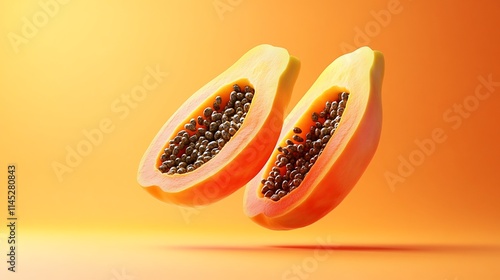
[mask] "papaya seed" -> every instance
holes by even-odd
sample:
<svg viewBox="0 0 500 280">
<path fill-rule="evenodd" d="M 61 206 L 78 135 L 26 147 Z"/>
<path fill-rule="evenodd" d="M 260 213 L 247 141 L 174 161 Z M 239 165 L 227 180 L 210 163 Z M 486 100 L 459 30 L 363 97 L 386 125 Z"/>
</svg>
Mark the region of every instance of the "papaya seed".
<svg viewBox="0 0 500 280">
<path fill-rule="evenodd" d="M 265 197 L 266 197 L 270 198 L 273 194 L 273 191 L 271 190 L 267 190 L 265 193 Z"/>
<path fill-rule="evenodd" d="M 204 109 L 204 114 L 205 118 L 206 118 L 210 117 L 213 111 L 213 109 L 209 107 L 208 107 Z"/>
<path fill-rule="evenodd" d="M 236 133 L 236 129 L 232 127 L 230 128 L 229 129 L 229 134 L 232 136 Z"/>
<path fill-rule="evenodd" d="M 319 118 L 319 117 L 318 113 L 314 112 L 312 114 L 312 120 L 315 122 L 317 122 Z"/>
<path fill-rule="evenodd" d="M 305 140 L 297 134 L 296 133 L 293 137 L 293 141 L 294 140 L 297 142 L 302 142 Z"/>
<path fill-rule="evenodd" d="M 249 93 L 253 94 L 255 92 L 254 89 L 249 86 L 245 86 L 244 90 L 245 88 L 245 93 Z"/>
</svg>

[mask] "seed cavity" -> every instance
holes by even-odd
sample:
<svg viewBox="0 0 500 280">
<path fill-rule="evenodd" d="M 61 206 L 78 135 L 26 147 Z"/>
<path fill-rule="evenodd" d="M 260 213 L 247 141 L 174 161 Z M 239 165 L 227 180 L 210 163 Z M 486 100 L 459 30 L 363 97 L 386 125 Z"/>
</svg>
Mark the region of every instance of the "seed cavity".
<svg viewBox="0 0 500 280">
<path fill-rule="evenodd" d="M 194 117 L 184 124 L 183 129 L 178 132 L 174 138 L 168 141 L 168 146 L 164 149 L 164 153 L 159 157 L 162 163 L 158 166 L 159 171 L 168 175 L 178 174 L 182 174 L 193 171 L 197 169 L 217 155 L 230 139 L 234 136 L 241 126 L 248 113 L 255 91 L 253 88 L 247 85 L 242 89 L 238 84 L 234 84 L 225 105 L 222 96 L 216 96 L 211 107 L 204 108 L 201 115 Z"/>
<path fill-rule="evenodd" d="M 298 188 L 318 158 L 336 130 L 343 114 L 350 93 L 342 92 L 338 96 L 338 100 L 326 101 L 323 111 L 317 112 L 313 112 L 311 115 L 312 124 L 307 131 L 299 127 L 293 127 L 293 136 L 289 139 L 285 139 L 286 146 L 277 146 L 278 153 L 271 171 L 266 178 L 261 180 L 261 192 L 265 197 L 274 201 L 278 201 L 296 188 Z"/>
</svg>

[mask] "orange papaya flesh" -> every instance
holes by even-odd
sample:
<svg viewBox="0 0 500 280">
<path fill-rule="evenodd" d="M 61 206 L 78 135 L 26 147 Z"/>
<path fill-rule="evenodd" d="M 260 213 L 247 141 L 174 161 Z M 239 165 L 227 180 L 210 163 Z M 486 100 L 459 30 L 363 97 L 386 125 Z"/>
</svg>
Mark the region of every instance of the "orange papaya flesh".
<svg viewBox="0 0 500 280">
<path fill-rule="evenodd" d="M 180 174 L 193 171 L 214 157 L 225 145 L 239 129 L 244 122 L 251 105 L 254 93 L 254 89 L 247 83 L 243 82 L 242 83 L 233 85 L 230 96 L 226 96 L 228 91 L 223 92 L 215 98 L 212 104 L 207 104 L 202 115 L 193 116 L 190 121 L 184 124 L 184 129 L 179 130 L 176 136 L 170 140 L 168 146 L 157 162 L 158 168 L 162 173 L 167 173 L 167 175 Z M 245 83 L 244 90 L 239 86 L 243 83 Z"/>
<path fill-rule="evenodd" d="M 257 223 L 270 229 L 281 230 L 295 229 L 309 225 L 320 219 L 336 207 L 345 198 L 361 176 L 371 160 L 377 148 L 380 136 L 382 123 L 381 90 L 384 68 L 384 59 L 382 53 L 372 50 L 368 47 L 363 47 L 339 57 L 326 68 L 311 87 L 286 118 L 278 143 L 278 147 L 287 146 L 286 140 L 297 134 L 293 129 L 297 127 L 302 129 L 301 138 L 314 122 L 311 117 L 312 113 L 324 110 L 326 101 L 338 100 L 338 96 L 344 92 L 348 95 L 348 100 L 336 129 L 307 173 L 298 186 L 275 201 L 263 193 L 264 184 L 276 165 L 276 159 L 281 152 L 276 148 L 259 174 L 248 183 L 245 190 L 244 209 L 247 216 Z"/>
<path fill-rule="evenodd" d="M 292 90 L 300 68 L 300 62 L 288 53 L 285 49 L 268 45 L 259 45 L 249 51 L 229 68 L 193 94 L 170 118 L 162 127 L 147 149 L 140 163 L 137 178 L 140 185 L 153 196 L 165 202 L 188 206 L 197 206 L 210 204 L 224 198 L 243 186 L 258 173 L 267 160 L 273 149 L 281 131 L 286 107 L 289 102 Z M 209 108 L 223 115 L 236 84 L 245 95 L 246 87 L 253 95 L 245 110 L 245 115 L 224 145 L 216 147 L 218 151 L 200 165 L 188 171 L 185 163 L 179 175 L 179 164 L 172 156 L 180 158 L 185 155 L 182 161 L 186 161 L 186 145 L 182 147 L 175 140 L 177 136 L 201 136 L 198 128 L 210 128 L 198 122 L 199 116 L 220 126 L 223 122 L 218 123 L 205 115 L 205 109 Z M 174 160 L 175 172 L 171 172 L 172 163 L 164 164 L 168 160 Z M 216 109 L 214 103 L 218 99 L 220 103 Z M 194 118 L 196 122 L 195 127 L 190 127 Z M 191 159 L 189 163 L 193 168 L 195 161 Z"/>
<path fill-rule="evenodd" d="M 310 107 L 314 110 L 309 114 L 311 119 L 309 125 L 303 128 L 297 127 L 293 127 L 293 135 L 288 134 L 285 142 L 286 146 L 278 146 L 277 150 L 279 151 L 274 164 L 266 179 L 261 180 L 263 186 L 260 193 L 272 200 L 277 201 L 298 187 L 314 165 L 338 127 L 347 103 L 349 94 L 343 90 L 336 99 L 332 93 L 324 93 L 322 97 L 327 98 L 324 107 L 319 110 L 313 109 L 318 106 L 314 104 Z M 316 98 L 315 103 L 319 103 L 321 98 Z M 301 122 L 302 126 L 306 125 L 306 122 Z"/>
</svg>

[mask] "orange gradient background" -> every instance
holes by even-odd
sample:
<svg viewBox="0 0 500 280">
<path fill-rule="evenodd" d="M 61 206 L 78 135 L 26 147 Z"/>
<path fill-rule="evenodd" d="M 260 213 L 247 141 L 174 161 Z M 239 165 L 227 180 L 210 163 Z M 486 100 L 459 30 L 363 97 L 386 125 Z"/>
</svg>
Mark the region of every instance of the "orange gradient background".
<svg viewBox="0 0 500 280">
<path fill-rule="evenodd" d="M 17 164 L 17 273 L 7 271 L 7 187 L 2 188 L 0 199 L 0 273 L 1 279 L 347 279 L 500 279 L 500 216 L 498 108 L 500 104 L 499 4 L 495 1 L 431 1 L 417 0 L 291 1 L 231 0 L 169 1 L 29 1 L 0 1 L 0 125 L 1 130 L 0 167 L 6 187 L 8 164 Z M 243 189 L 215 204 L 199 209 L 181 208 L 158 201 L 141 189 L 136 180 L 138 165 L 142 155 L 161 126 L 192 93 L 230 66 L 249 49 L 263 43 L 283 47 L 301 60 L 301 70 L 293 92 L 290 110 L 325 67 L 351 47 L 366 45 L 385 53 L 386 66 L 383 88 L 383 129 L 379 147 L 371 163 L 354 189 L 335 211 L 311 226 L 291 231 L 277 232 L 260 227 L 245 217 L 242 209 Z M 73 168 L 59 178 L 53 168 L 54 161 L 65 165 L 68 148 L 73 149 L 86 138 L 83 132 L 97 129 L 103 120 L 111 127 L 100 142 Z M 431 138 L 435 129 L 443 131 L 445 140 L 439 143 L 396 183 L 386 179 L 388 172 L 397 175 L 402 158 L 408 161 L 419 152 L 416 142 Z M 126 106 L 124 100 L 149 72 L 157 67 L 167 75 L 141 100 L 118 112 L 114 106 Z M 482 100 L 473 97 L 482 77 L 493 80 L 489 95 Z M 42 3 L 55 3 L 49 16 Z M 39 24 L 25 35 L 27 22 Z M 461 115 L 453 110 L 465 103 L 465 112 Z M 484 85 L 479 93 L 489 93 Z M 298 266 L 302 274 L 291 271 Z"/>
</svg>

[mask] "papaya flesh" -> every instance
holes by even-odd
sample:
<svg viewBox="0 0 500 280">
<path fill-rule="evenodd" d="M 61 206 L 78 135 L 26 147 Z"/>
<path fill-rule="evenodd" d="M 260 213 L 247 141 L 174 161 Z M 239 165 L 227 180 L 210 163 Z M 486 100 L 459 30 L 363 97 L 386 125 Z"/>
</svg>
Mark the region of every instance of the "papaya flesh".
<svg viewBox="0 0 500 280">
<path fill-rule="evenodd" d="M 353 52 L 340 56 L 326 68 L 285 119 L 282 132 L 278 141 L 278 146 L 257 176 L 248 183 L 245 190 L 244 209 L 247 216 L 260 225 L 275 230 L 287 230 L 303 227 L 314 223 L 335 208 L 347 195 L 359 179 L 371 160 L 377 148 L 381 132 L 382 117 L 381 98 L 381 89 L 384 70 L 384 59 L 382 53 L 372 50 L 368 47 L 361 47 Z M 283 147 L 289 147 L 303 141 L 305 132 L 312 131 L 316 122 L 318 112 L 324 111 L 327 102 L 343 100 L 347 101 L 340 119 L 333 132 L 313 162 L 308 165 L 307 173 L 299 175 L 298 186 L 289 183 L 287 187 L 281 182 L 287 167 L 283 167 L 279 159 L 283 157 Z M 274 188 L 277 184 L 274 179 L 279 177 L 281 187 L 289 192 Z M 273 173 L 275 174 L 270 184 L 265 180 Z M 266 195 L 275 191 L 278 193 L 273 196 Z M 288 156 L 287 160 L 293 157 Z"/>
<path fill-rule="evenodd" d="M 300 62 L 294 57 L 290 56 L 286 49 L 269 45 L 260 45 L 250 50 L 225 71 L 197 91 L 171 116 L 159 131 L 147 149 L 140 163 L 137 178 L 140 185 L 149 193 L 162 201 L 187 206 L 197 206 L 210 204 L 227 196 L 243 186 L 258 173 L 269 157 L 280 134 L 284 118 L 284 112 L 290 100 L 291 93 L 300 68 Z M 238 117 L 233 110 L 244 108 L 241 103 L 238 109 L 234 103 L 239 101 L 233 96 L 237 87 L 242 94 L 251 93 L 251 103 L 245 104 L 244 120 L 234 130 L 228 130 L 232 135 L 212 150 L 209 160 L 201 158 L 191 166 L 182 165 L 176 157 L 191 163 L 193 159 L 186 160 L 187 147 L 180 143 L 179 136 L 198 139 L 202 136 L 212 141 L 213 134 L 205 135 L 209 128 L 209 123 L 218 127 L 224 126 L 220 118 L 231 103 L 232 117 Z M 190 154 L 196 147 L 200 152 L 214 147 L 206 147 L 208 140 L 191 147 Z M 207 114 L 207 110 L 217 115 L 218 122 L 213 115 Z M 172 164 L 179 164 L 176 168 L 172 168 Z"/>
</svg>

